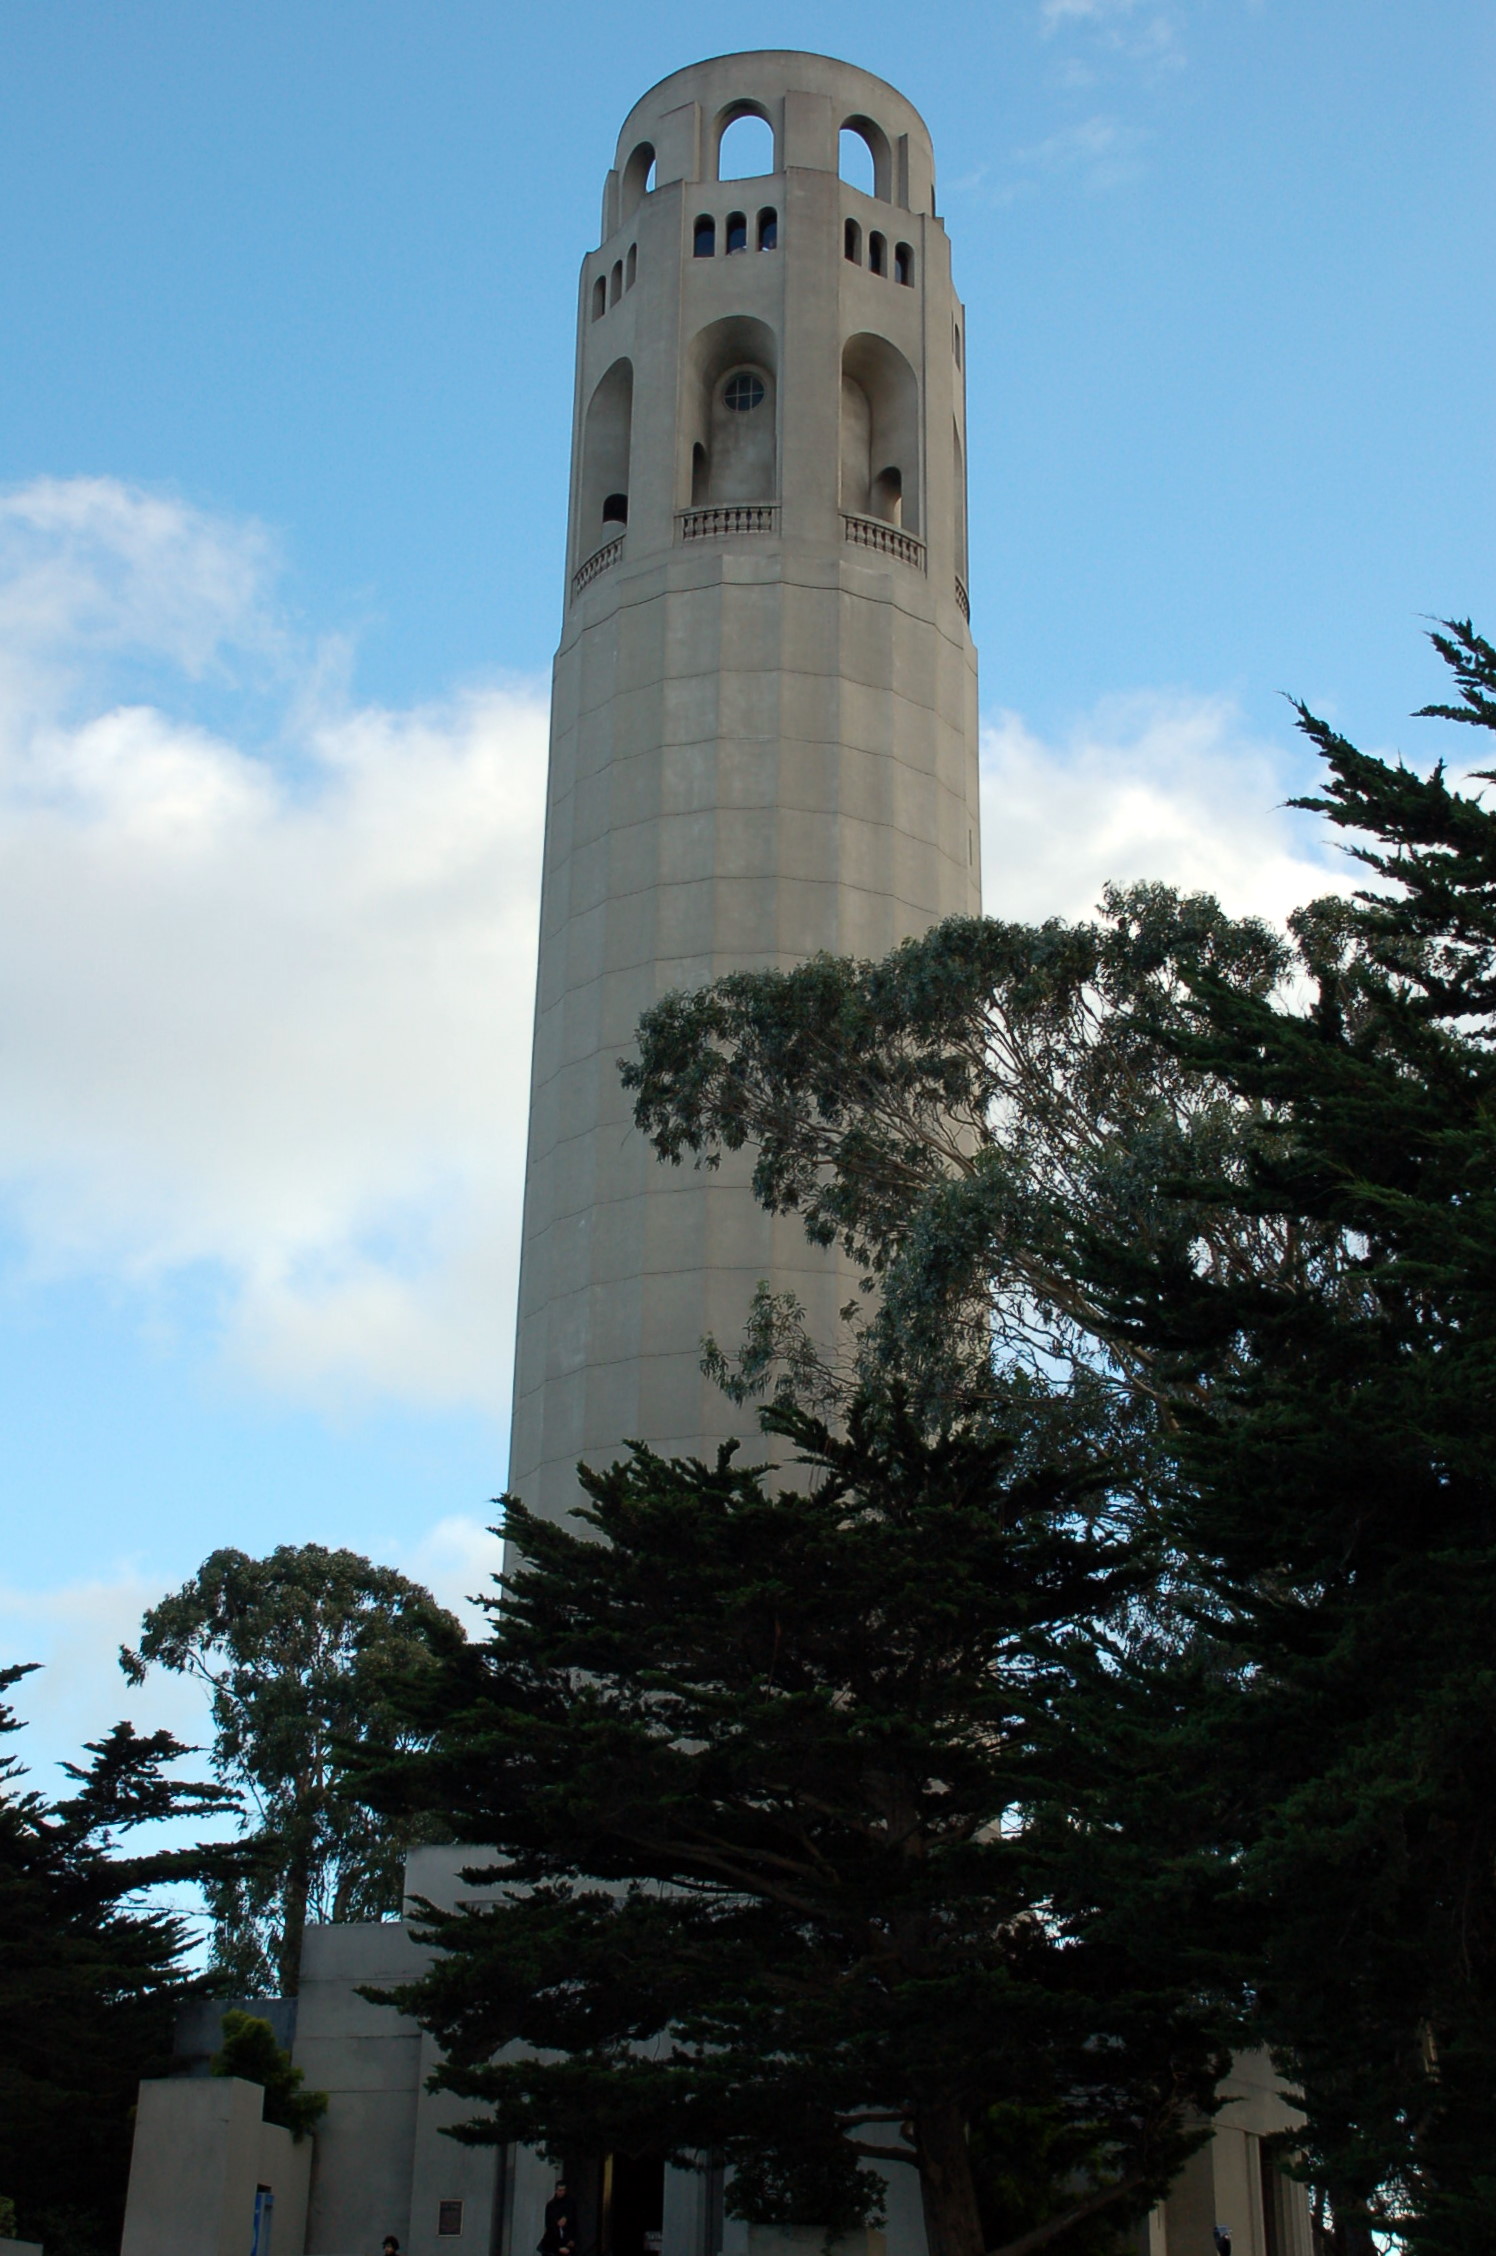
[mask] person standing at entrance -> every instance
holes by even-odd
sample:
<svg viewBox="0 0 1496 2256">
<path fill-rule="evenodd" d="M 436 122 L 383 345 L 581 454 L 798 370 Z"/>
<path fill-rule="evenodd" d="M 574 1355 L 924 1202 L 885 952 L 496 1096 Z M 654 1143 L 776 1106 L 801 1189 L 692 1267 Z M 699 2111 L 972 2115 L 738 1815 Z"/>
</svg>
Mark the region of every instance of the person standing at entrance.
<svg viewBox="0 0 1496 2256">
<path fill-rule="evenodd" d="M 547 2202 L 544 2217 L 544 2230 L 538 2246 L 537 2256 L 575 2256 L 577 2229 L 576 2211 L 564 2181 L 557 2181 L 553 2197 Z"/>
</svg>

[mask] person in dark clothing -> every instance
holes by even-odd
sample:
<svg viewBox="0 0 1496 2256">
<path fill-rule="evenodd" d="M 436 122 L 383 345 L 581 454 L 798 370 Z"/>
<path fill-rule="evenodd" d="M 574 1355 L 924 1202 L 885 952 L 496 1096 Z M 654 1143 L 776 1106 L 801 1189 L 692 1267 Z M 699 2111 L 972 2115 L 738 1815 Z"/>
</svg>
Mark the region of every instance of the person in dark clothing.
<svg viewBox="0 0 1496 2256">
<path fill-rule="evenodd" d="M 553 2197 L 546 2204 L 543 2235 L 538 2245 L 538 2256 L 575 2256 L 577 2233 L 576 2210 L 564 2182 L 558 2180 Z"/>
</svg>

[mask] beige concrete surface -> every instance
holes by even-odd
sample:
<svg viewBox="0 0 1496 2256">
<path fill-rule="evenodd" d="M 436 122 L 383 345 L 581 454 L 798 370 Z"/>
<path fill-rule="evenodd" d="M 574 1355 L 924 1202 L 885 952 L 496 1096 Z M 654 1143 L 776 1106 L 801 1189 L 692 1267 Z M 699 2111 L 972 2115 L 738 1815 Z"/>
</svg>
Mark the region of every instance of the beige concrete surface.
<svg viewBox="0 0 1496 2256">
<path fill-rule="evenodd" d="M 757 1428 L 700 1376 L 701 1336 L 734 1344 L 759 1280 L 798 1294 L 825 1339 L 852 1287 L 843 1265 L 755 1208 L 742 1166 L 711 1176 L 659 1167 L 635 1132 L 616 1072 L 642 1011 L 661 994 L 739 967 L 796 964 L 820 949 L 875 957 L 947 914 L 978 907 L 976 660 L 966 616 L 964 313 L 953 291 L 928 134 L 913 108 L 881 79 L 824 57 L 778 52 L 723 57 L 673 74 L 629 113 L 604 195 L 604 239 L 581 267 L 566 613 L 556 661 L 510 1485 L 550 1515 L 574 1502 L 576 1459 L 607 1463 L 631 1437 L 668 1451 L 709 1451 L 723 1435 Z M 773 128 L 776 169 L 754 181 L 717 181 L 717 144 L 733 117 L 751 112 Z M 869 197 L 838 179 L 838 131 L 852 123 L 874 151 L 878 194 Z"/>
<path fill-rule="evenodd" d="M 1221 2224 L 1231 2235 L 1233 2256 L 1312 2256 L 1307 2189 L 1284 2176 L 1264 2152 L 1262 2142 L 1294 2131 L 1303 2119 L 1286 2094 L 1266 2052 L 1238 2054 L 1220 2088 L 1223 2102 L 1210 2141 L 1193 2156 L 1162 2207 L 1149 2222 L 1148 2256 L 1184 2256 L 1191 2250 L 1211 2256 L 1213 2228 Z"/>
<path fill-rule="evenodd" d="M 143 2081 L 140 2089 L 121 2256 L 247 2256 L 252 2234 L 256 2186 L 263 2182 L 262 2160 L 273 2168 L 282 2158 L 273 2151 L 262 2156 L 262 2088 L 241 2078 L 209 2077 Z M 283 2243 L 299 2256 L 298 2243 Z"/>
<path fill-rule="evenodd" d="M 315 2152 L 315 2139 L 310 2135 L 297 2142 L 286 2128 L 260 2122 L 258 2182 L 273 2189 L 274 2205 L 270 2256 L 304 2256 L 310 2182 Z"/>
<path fill-rule="evenodd" d="M 306 2256 L 360 2256 L 365 2249 L 377 2251 L 385 2234 L 393 2233 L 408 2247 L 422 2035 L 417 2024 L 358 1995 L 359 1987 L 399 1983 L 418 1975 L 426 1959 L 399 1922 L 309 1926 L 304 1940 L 294 2057 L 310 2088 L 327 2091 L 330 2105 L 319 2132 L 306 2225 Z M 274 2256 L 292 2256 L 282 2244 Z"/>
</svg>

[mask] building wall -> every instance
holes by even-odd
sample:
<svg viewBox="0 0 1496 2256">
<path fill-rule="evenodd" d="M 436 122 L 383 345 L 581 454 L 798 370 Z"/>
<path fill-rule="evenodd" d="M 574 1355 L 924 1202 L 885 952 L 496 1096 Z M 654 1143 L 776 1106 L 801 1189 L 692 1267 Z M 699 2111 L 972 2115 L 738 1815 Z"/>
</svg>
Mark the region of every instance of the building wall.
<svg viewBox="0 0 1496 2256">
<path fill-rule="evenodd" d="M 310 2088 L 327 2091 L 331 2104 L 317 2135 L 305 2245 L 307 2256 L 362 2256 L 377 2249 L 390 2232 L 410 2247 L 422 2036 L 417 2023 L 357 1995 L 359 1987 L 394 1984 L 417 1976 L 426 1959 L 400 1922 L 308 1927 L 304 1941 L 294 2057 Z M 274 2256 L 293 2256 L 281 2242 Z"/>
<path fill-rule="evenodd" d="M 441 2135 L 441 2128 L 471 2112 L 468 2104 L 423 2089 L 437 2058 L 430 2039 L 387 2007 L 373 2007 L 355 1995 L 355 1985 L 408 1980 L 426 1960 L 403 1926 L 313 1927 L 307 1933 L 295 2057 L 312 2085 L 329 2090 L 333 2103 L 316 2143 L 306 2256 L 354 2256 L 394 2230 L 411 2256 L 532 2256 L 556 2172 L 532 2150 L 464 2147 Z M 1139 2234 L 1140 2256 L 1214 2256 L 1213 2228 L 1220 2223 L 1232 2234 L 1233 2256 L 1312 2256 L 1305 2188 L 1263 2172 L 1261 2140 L 1293 2130 L 1298 2120 L 1265 2053 L 1240 2055 L 1224 2085 L 1215 2131 Z M 779 2234 L 712 2216 L 704 2173 L 673 2169 L 666 2172 L 663 2256 L 794 2256 L 820 2234 Z M 886 2229 L 847 2244 L 842 2256 L 928 2256 L 918 2182 L 913 2169 L 889 2169 Z M 482 1863 L 481 1850 L 424 1846 L 407 1859 L 406 1893 L 445 1908 L 484 1898 L 483 1886 L 461 1879 L 462 1866 Z M 440 2203 L 463 2201 L 461 2236 L 439 2234 Z M 1264 2214 L 1264 2182 L 1274 2198 L 1274 2219 Z M 300 2256 L 280 2238 L 275 2256 Z"/>
<path fill-rule="evenodd" d="M 702 1335 L 734 1344 L 759 1281 L 798 1293 L 823 1339 L 853 1287 L 843 1265 L 755 1207 L 743 1165 L 709 1175 L 659 1166 L 634 1130 L 617 1071 L 642 1011 L 664 993 L 743 967 L 794 964 L 821 950 L 876 957 L 945 915 L 978 908 L 976 662 L 965 615 L 962 311 L 954 295 L 928 137 L 914 110 L 879 79 L 820 57 L 774 53 L 723 58 L 673 75 L 630 113 L 604 199 L 605 239 L 581 271 L 567 610 L 556 666 L 510 1484 L 539 1509 L 559 1515 L 574 1501 L 577 1458 L 606 1462 L 633 1436 L 665 1451 L 700 1451 L 753 1424 L 700 1375 Z M 746 104 L 774 126 L 777 170 L 751 183 L 715 181 L 720 124 Z M 850 117 L 865 120 L 884 153 L 880 196 L 865 197 L 837 178 L 837 129 Z M 724 387 L 745 368 L 762 382 L 759 437 L 730 449 Z M 908 284 L 844 257 L 846 221 L 910 253 Z M 903 487 L 896 526 L 871 489 L 893 464 Z M 738 208 L 750 222 L 750 248 L 728 255 L 725 227 Z M 761 212 L 775 212 L 776 247 L 753 248 Z M 714 223 L 716 255 L 693 255 L 701 219 Z M 653 151 L 656 186 L 641 195 L 643 151 Z M 626 496 L 626 527 L 603 514 Z"/>
<path fill-rule="evenodd" d="M 1220 2089 L 1222 2103 L 1210 2140 L 1192 2156 L 1167 2199 L 1151 2220 L 1146 2256 L 1213 2256 L 1215 2227 L 1230 2234 L 1233 2256 L 1313 2256 L 1307 2189 L 1281 2175 L 1271 2155 L 1264 2166 L 1264 2142 L 1292 2133 L 1302 2118 L 1284 2095 L 1268 2054 L 1255 2051 L 1238 2056 Z"/>
<path fill-rule="evenodd" d="M 248 2256 L 253 2239 L 257 2191 L 269 2192 L 274 2202 L 274 2249 L 299 2256 L 304 2246 L 312 2144 L 262 2120 L 263 2092 L 259 2086 L 236 2077 L 188 2077 L 145 2081 L 140 2088 L 121 2256 Z"/>
</svg>

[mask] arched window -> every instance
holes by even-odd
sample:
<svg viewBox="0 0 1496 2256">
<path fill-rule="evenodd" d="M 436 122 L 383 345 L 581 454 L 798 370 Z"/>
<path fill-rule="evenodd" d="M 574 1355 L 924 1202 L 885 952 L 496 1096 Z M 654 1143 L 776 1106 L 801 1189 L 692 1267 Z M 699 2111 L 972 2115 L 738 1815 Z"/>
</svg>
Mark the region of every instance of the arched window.
<svg viewBox="0 0 1496 2256">
<path fill-rule="evenodd" d="M 894 259 L 894 277 L 897 283 L 906 286 L 913 286 L 913 253 L 911 247 L 905 243 L 896 244 Z"/>
<path fill-rule="evenodd" d="M 637 245 L 631 245 L 626 256 L 624 291 L 632 289 L 636 280 L 637 270 Z"/>
<path fill-rule="evenodd" d="M 610 304 L 616 304 L 621 296 L 623 285 L 623 270 L 622 261 L 616 261 L 612 269 L 610 287 Z"/>
<path fill-rule="evenodd" d="M 581 563 L 604 542 L 618 536 L 626 522 L 630 471 L 633 371 L 627 358 L 615 362 L 597 385 L 588 404 L 583 427 L 581 477 L 576 528 L 576 563 Z"/>
<path fill-rule="evenodd" d="M 592 300 L 592 317 L 595 321 L 606 311 L 606 277 L 600 274 L 593 285 Z"/>
<path fill-rule="evenodd" d="M 895 526 L 902 525 L 903 478 L 901 470 L 896 466 L 888 466 L 879 471 L 871 481 L 869 514 Z"/>
<path fill-rule="evenodd" d="M 862 264 L 862 237 L 860 225 L 853 218 L 847 218 L 844 224 L 844 257 L 853 263 Z"/>
<path fill-rule="evenodd" d="M 715 254 L 716 229 L 714 218 L 710 215 L 701 215 L 695 221 L 693 243 L 693 255 L 698 258 L 712 258 Z"/>
<path fill-rule="evenodd" d="M 656 160 L 654 147 L 646 142 L 636 147 L 625 164 L 622 181 L 621 216 L 625 219 L 630 217 L 644 196 L 652 191 L 656 183 Z"/>
<path fill-rule="evenodd" d="M 768 121 L 757 113 L 741 112 L 727 122 L 719 140 L 717 176 L 720 181 L 763 177 L 774 173 L 775 167 L 774 135 Z"/>
<path fill-rule="evenodd" d="M 887 269 L 887 249 L 885 237 L 880 232 L 872 231 L 868 239 L 868 262 L 871 273 L 886 277 Z"/>
<path fill-rule="evenodd" d="M 876 171 L 872 145 L 857 127 L 843 126 L 838 138 L 840 176 L 843 181 L 871 196 L 876 195 Z"/>
<path fill-rule="evenodd" d="M 775 494 L 775 422 L 771 374 L 763 366 L 739 364 L 719 380 L 709 411 L 708 456 L 709 496 L 713 503 L 772 499 Z"/>
<path fill-rule="evenodd" d="M 684 437 L 690 441 L 689 490 L 691 504 L 696 507 L 774 501 L 777 497 L 776 339 L 766 324 L 749 316 L 733 315 L 709 324 L 692 339 L 688 352 L 688 381 L 683 394 Z"/>
<path fill-rule="evenodd" d="M 759 211 L 757 218 L 757 246 L 760 251 L 777 249 L 778 235 L 778 225 L 777 212 L 773 207 L 766 207 Z"/>
<path fill-rule="evenodd" d="M 843 350 L 842 369 L 841 460 L 841 507 L 848 513 L 873 517 L 918 535 L 920 531 L 919 481 L 920 453 L 918 386 L 911 366 L 887 340 L 867 333 L 849 339 Z"/>
<path fill-rule="evenodd" d="M 959 323 L 953 319 L 952 329 L 953 339 L 953 350 L 955 362 L 958 369 L 962 366 L 962 341 Z"/>
<path fill-rule="evenodd" d="M 725 251 L 728 256 L 748 249 L 748 227 L 746 215 L 741 212 L 730 212 L 725 223 Z"/>
<path fill-rule="evenodd" d="M 841 177 L 851 185 L 880 200 L 891 201 L 893 190 L 892 150 L 886 134 L 873 120 L 865 116 L 852 116 L 843 120 L 839 138 L 839 168 Z"/>
</svg>

